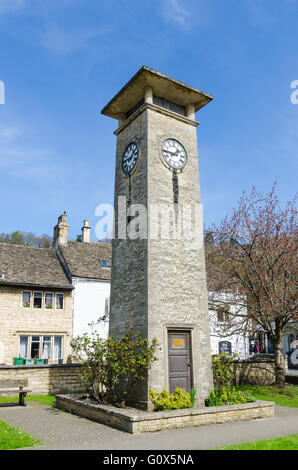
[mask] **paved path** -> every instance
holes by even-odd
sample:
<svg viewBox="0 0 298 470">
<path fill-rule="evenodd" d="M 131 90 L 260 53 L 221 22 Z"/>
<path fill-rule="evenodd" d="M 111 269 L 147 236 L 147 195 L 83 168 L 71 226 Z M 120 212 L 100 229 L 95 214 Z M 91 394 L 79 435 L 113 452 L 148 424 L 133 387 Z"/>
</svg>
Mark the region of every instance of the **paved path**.
<svg viewBox="0 0 298 470">
<path fill-rule="evenodd" d="M 206 426 L 162 431 L 135 435 L 131 435 L 65 412 L 34 402 L 28 402 L 28 407 L 0 407 L 0 419 L 18 428 L 43 442 L 42 446 L 35 448 L 37 450 L 141 450 L 195 450 L 216 448 L 220 446 L 258 440 L 273 438 L 291 434 L 298 433 L 298 408 L 276 406 L 275 417 L 250 421 L 221 424 Z"/>
</svg>

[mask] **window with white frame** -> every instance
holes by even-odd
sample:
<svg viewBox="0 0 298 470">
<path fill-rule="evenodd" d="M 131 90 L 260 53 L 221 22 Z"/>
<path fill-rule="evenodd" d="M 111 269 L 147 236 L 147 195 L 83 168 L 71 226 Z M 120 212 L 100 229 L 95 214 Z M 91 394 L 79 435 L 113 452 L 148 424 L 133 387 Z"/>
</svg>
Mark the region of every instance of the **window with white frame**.
<svg viewBox="0 0 298 470">
<path fill-rule="evenodd" d="M 33 295 L 33 308 L 38 309 L 42 309 L 42 304 L 43 296 L 42 292 L 34 292 Z"/>
<path fill-rule="evenodd" d="M 105 308 L 104 321 L 107 322 L 109 321 L 110 302 L 110 297 L 106 297 L 105 300 Z"/>
<path fill-rule="evenodd" d="M 217 314 L 217 322 L 222 323 L 230 323 L 230 318 L 229 313 L 222 309 L 218 309 Z"/>
<path fill-rule="evenodd" d="M 54 339 L 54 344 L 53 359 L 56 360 L 62 359 L 62 337 L 60 336 L 55 336 Z"/>
<path fill-rule="evenodd" d="M 28 358 L 28 348 L 29 336 L 20 336 L 19 353 L 19 357 L 24 358 Z"/>
<path fill-rule="evenodd" d="M 19 357 L 26 359 L 36 359 L 40 358 L 50 360 L 55 359 L 53 360 L 63 359 L 62 336 L 40 335 L 20 335 L 19 340 Z"/>
<path fill-rule="evenodd" d="M 22 304 L 23 308 L 45 309 L 48 310 L 64 310 L 64 293 L 56 293 L 56 294 L 49 292 L 45 292 L 45 293 L 37 291 L 33 292 L 29 291 L 22 291 Z"/>
<path fill-rule="evenodd" d="M 53 303 L 54 295 L 53 293 L 45 293 L 45 302 L 44 300 L 45 305 L 45 309 L 50 309 L 51 311 L 54 307 Z"/>
<path fill-rule="evenodd" d="M 40 358 L 40 336 L 32 336 L 31 341 L 31 359 Z"/>
<path fill-rule="evenodd" d="M 43 341 L 42 358 L 45 359 L 51 359 L 51 345 L 52 341 L 51 336 L 45 336 L 43 337 Z"/>
<path fill-rule="evenodd" d="M 64 308 L 64 294 L 62 293 L 57 293 L 56 296 L 56 309 L 61 310 L 65 309 Z"/>
<path fill-rule="evenodd" d="M 22 304 L 24 308 L 30 308 L 31 306 L 31 302 L 32 292 L 28 291 L 23 291 L 22 296 Z"/>
</svg>

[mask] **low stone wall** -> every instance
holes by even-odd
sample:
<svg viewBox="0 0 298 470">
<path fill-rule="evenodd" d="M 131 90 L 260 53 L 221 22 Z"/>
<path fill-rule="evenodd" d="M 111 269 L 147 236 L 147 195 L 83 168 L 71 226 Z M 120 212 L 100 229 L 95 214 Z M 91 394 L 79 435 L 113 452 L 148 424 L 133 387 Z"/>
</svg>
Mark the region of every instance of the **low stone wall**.
<svg viewBox="0 0 298 470">
<path fill-rule="evenodd" d="M 240 361 L 234 362 L 233 367 L 233 371 L 235 375 L 234 385 L 268 385 L 272 384 L 275 380 L 275 363 L 271 359 L 266 361 Z"/>
<path fill-rule="evenodd" d="M 24 365 L 14 366 L 10 365 L 0 366 L 0 380 L 6 380 L 28 379 L 28 388 L 32 389 L 32 394 L 46 394 L 69 393 L 73 393 L 85 391 L 79 377 L 79 371 L 81 366 L 77 364 L 66 364 L 60 365 L 57 364 L 53 365 Z M 247 384 L 258 385 L 264 385 L 273 383 L 275 379 L 274 366 L 274 361 L 268 361 L 258 362 L 252 361 L 240 361 L 234 363 L 233 368 L 234 368 L 235 378 L 234 384 L 239 385 Z"/>
<path fill-rule="evenodd" d="M 191 427 L 236 421 L 249 420 L 260 418 L 269 418 L 274 416 L 274 403 L 271 402 L 261 401 L 236 405 L 187 409 L 157 412 L 149 412 L 132 409 L 120 409 L 107 405 L 102 405 L 90 399 L 81 399 L 75 396 L 58 395 L 56 398 L 56 407 L 73 413 L 82 417 L 113 427 L 132 434 L 157 431 L 165 429 L 169 429 Z"/>
<path fill-rule="evenodd" d="M 27 379 L 28 381 L 28 387 L 32 390 L 31 394 L 45 394 L 68 393 L 86 391 L 80 380 L 79 375 L 80 366 L 76 364 L 65 364 L 61 365 L 36 365 L 4 366 L 0 366 L 0 381 L 10 380 Z"/>
</svg>

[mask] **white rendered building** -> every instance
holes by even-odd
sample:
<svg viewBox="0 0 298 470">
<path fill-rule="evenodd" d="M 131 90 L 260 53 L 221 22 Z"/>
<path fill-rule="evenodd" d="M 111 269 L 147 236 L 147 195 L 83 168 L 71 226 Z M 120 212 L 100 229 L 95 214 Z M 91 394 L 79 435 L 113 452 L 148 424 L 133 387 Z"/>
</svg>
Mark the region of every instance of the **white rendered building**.
<svg viewBox="0 0 298 470">
<path fill-rule="evenodd" d="M 110 288 L 111 266 L 112 247 L 110 243 L 96 242 L 90 242 L 90 232 L 91 228 L 87 220 L 84 221 L 84 225 L 82 229 L 82 241 L 68 241 L 68 225 L 66 221 L 66 213 L 58 218 L 58 223 L 54 229 L 54 244 L 59 259 L 67 275 L 73 286 L 73 338 L 96 330 L 103 337 L 107 337 L 108 333 L 108 323 Z M 96 322 L 104 317 L 105 319 L 99 323 Z"/>
<path fill-rule="evenodd" d="M 238 314 L 246 316 L 246 311 L 241 298 L 241 306 L 237 301 L 237 297 L 233 294 L 221 294 L 219 297 L 217 294 L 216 304 L 228 307 L 230 314 L 226 313 L 225 309 L 209 310 L 210 316 L 210 337 L 212 354 L 218 354 L 221 352 L 236 353 L 239 359 L 245 359 L 249 358 L 249 338 L 248 333 L 244 333 L 239 322 L 240 317 L 236 317 L 236 314 Z M 214 298 L 214 294 L 211 292 L 209 296 Z"/>
</svg>

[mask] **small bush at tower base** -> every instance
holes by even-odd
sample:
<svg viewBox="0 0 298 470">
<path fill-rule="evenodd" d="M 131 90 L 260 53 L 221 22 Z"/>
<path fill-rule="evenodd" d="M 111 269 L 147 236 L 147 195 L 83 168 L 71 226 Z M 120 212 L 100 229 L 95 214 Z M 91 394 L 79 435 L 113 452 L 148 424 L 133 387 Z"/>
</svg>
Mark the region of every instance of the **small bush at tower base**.
<svg viewBox="0 0 298 470">
<path fill-rule="evenodd" d="M 178 409 L 191 408 L 193 407 L 193 403 L 191 395 L 181 388 L 176 387 L 174 394 L 170 394 L 164 387 L 161 393 L 154 392 L 151 388 L 149 395 L 150 399 L 154 405 L 154 411 L 158 411 Z"/>
</svg>

